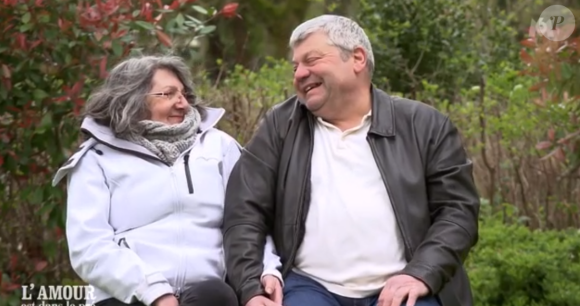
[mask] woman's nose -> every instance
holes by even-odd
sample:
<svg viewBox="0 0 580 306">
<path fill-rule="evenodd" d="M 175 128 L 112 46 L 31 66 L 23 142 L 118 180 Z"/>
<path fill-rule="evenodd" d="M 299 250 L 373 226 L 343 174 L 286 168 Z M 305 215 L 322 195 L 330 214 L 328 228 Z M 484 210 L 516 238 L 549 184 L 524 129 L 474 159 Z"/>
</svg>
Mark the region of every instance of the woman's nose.
<svg viewBox="0 0 580 306">
<path fill-rule="evenodd" d="M 177 108 L 182 109 L 186 107 L 188 103 L 187 100 L 183 94 L 179 94 L 178 97 L 178 99 L 174 106 Z"/>
</svg>

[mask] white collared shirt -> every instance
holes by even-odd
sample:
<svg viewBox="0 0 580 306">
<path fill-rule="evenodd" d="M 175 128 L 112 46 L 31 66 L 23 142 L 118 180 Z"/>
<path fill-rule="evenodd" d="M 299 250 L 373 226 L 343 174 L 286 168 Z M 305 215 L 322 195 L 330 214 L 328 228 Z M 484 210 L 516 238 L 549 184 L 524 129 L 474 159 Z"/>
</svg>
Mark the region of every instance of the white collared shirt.
<svg viewBox="0 0 580 306">
<path fill-rule="evenodd" d="M 306 232 L 304 240 L 297 256 L 295 272 L 308 276 L 319 282 L 331 292 L 343 296 L 355 298 L 366 297 L 381 291 L 389 275 L 404 268 L 406 264 L 403 243 L 399 233 L 393 209 L 385 186 L 366 138 L 371 122 L 370 111 L 357 127 L 344 131 L 319 118 L 316 123 L 311 178 L 311 201 L 306 224 Z"/>
</svg>

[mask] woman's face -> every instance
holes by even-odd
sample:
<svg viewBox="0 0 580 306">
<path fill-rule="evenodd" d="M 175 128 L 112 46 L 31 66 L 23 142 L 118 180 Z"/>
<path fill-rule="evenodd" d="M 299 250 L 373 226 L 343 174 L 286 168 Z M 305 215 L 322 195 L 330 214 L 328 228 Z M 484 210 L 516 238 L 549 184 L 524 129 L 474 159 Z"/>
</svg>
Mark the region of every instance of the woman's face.
<svg viewBox="0 0 580 306">
<path fill-rule="evenodd" d="M 148 95 L 149 97 L 148 102 L 151 115 L 151 120 L 165 123 L 171 125 L 181 123 L 184 119 L 184 117 L 189 106 L 186 97 L 183 85 L 177 76 L 170 71 L 165 69 L 158 69 L 154 75 L 152 82 L 152 89 Z"/>
</svg>

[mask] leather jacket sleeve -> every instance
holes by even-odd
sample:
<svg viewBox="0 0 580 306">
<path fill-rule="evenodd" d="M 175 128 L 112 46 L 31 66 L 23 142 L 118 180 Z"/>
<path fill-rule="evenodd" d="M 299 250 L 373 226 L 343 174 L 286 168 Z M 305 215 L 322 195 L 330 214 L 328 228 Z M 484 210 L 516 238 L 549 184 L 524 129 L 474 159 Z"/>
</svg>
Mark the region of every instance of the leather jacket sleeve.
<svg viewBox="0 0 580 306">
<path fill-rule="evenodd" d="M 275 193 L 275 185 L 277 173 L 280 142 L 276 135 L 273 115 L 270 111 L 266 116 L 253 137 L 244 149 L 239 160 L 232 170 L 228 183 L 225 197 L 224 220 L 223 227 L 226 268 L 228 272 L 228 280 L 238 295 L 241 305 L 245 305 L 252 297 L 266 294 L 260 282 L 263 271 L 263 259 L 267 236 L 270 232 L 273 217 Z"/>
<path fill-rule="evenodd" d="M 429 207 L 432 223 L 426 237 L 414 252 L 412 259 L 402 272 L 422 280 L 428 287 L 432 293 L 438 293 L 453 276 L 467 256 L 468 252 L 476 243 L 478 239 L 478 218 L 480 201 L 472 175 L 472 162 L 468 159 L 457 129 L 447 117 L 435 135 L 427 140 L 427 148 L 426 180 L 429 203 Z"/>
</svg>

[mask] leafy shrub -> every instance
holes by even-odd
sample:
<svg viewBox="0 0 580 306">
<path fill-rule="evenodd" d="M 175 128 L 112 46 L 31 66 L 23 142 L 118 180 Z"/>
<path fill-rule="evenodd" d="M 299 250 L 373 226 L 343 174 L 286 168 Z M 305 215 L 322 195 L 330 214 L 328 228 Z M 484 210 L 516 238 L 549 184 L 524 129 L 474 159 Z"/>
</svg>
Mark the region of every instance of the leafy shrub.
<svg viewBox="0 0 580 306">
<path fill-rule="evenodd" d="M 248 141 L 259 121 L 269 108 L 278 103 L 282 102 L 294 94 L 292 84 L 292 76 L 293 68 L 288 61 L 279 59 L 267 58 L 265 64 L 258 69 L 251 70 L 238 65 L 228 72 L 227 77 L 220 79 L 214 84 L 210 83 L 204 72 L 200 73 L 198 77 L 198 93 L 210 106 L 223 107 L 226 111 L 225 120 L 221 121 L 220 128 L 232 135 L 243 145 Z"/>
<path fill-rule="evenodd" d="M 461 103 L 436 102 L 434 106 L 450 115 L 463 136 L 465 145 L 475 165 L 475 177 L 481 196 L 489 200 L 495 211 L 507 209 L 509 203 L 516 207 L 518 218 L 528 219 L 527 224 L 534 228 L 565 228 L 571 226 L 579 226 L 578 217 L 579 207 L 574 195 L 580 188 L 580 180 L 576 177 L 560 177 L 564 168 L 560 162 L 565 155 L 554 155 L 550 158 L 544 158 L 541 150 L 537 147 L 537 143 L 549 136 L 553 138 L 556 130 L 570 130 L 574 127 L 568 105 L 554 103 L 542 108 L 532 102 L 537 98 L 537 94 L 528 90 L 536 81 L 534 77 L 520 74 L 517 64 L 504 62 L 488 73 L 481 85 L 460 90 Z M 425 90 L 418 95 L 420 100 L 428 98 L 438 91 L 440 86 L 423 81 Z"/>
<path fill-rule="evenodd" d="M 544 129 L 547 138 L 537 144 L 540 150 L 549 150 L 547 156 L 554 156 L 566 166 L 565 177 L 577 174 L 580 167 L 580 126 L 578 118 L 580 114 L 580 59 L 580 34 L 561 41 L 551 41 L 541 36 L 534 36 L 520 42 L 524 47 L 520 52 L 521 60 L 527 65 L 522 74 L 533 76 L 536 82 L 529 87 L 530 91 L 539 92 L 533 101 L 537 106 L 548 109 L 558 107 L 566 109 L 570 115 L 565 121 L 566 125 L 562 126 L 559 121 L 552 122 L 551 127 Z M 580 28 L 580 23 L 576 22 L 576 33 Z"/>
<path fill-rule="evenodd" d="M 480 241 L 467 260 L 466 267 L 470 276 L 476 306 L 575 306 L 580 305 L 580 234 L 579 230 L 559 231 L 533 231 L 520 224 L 506 225 L 499 219 L 490 217 L 483 220 L 480 227 Z"/>
</svg>

